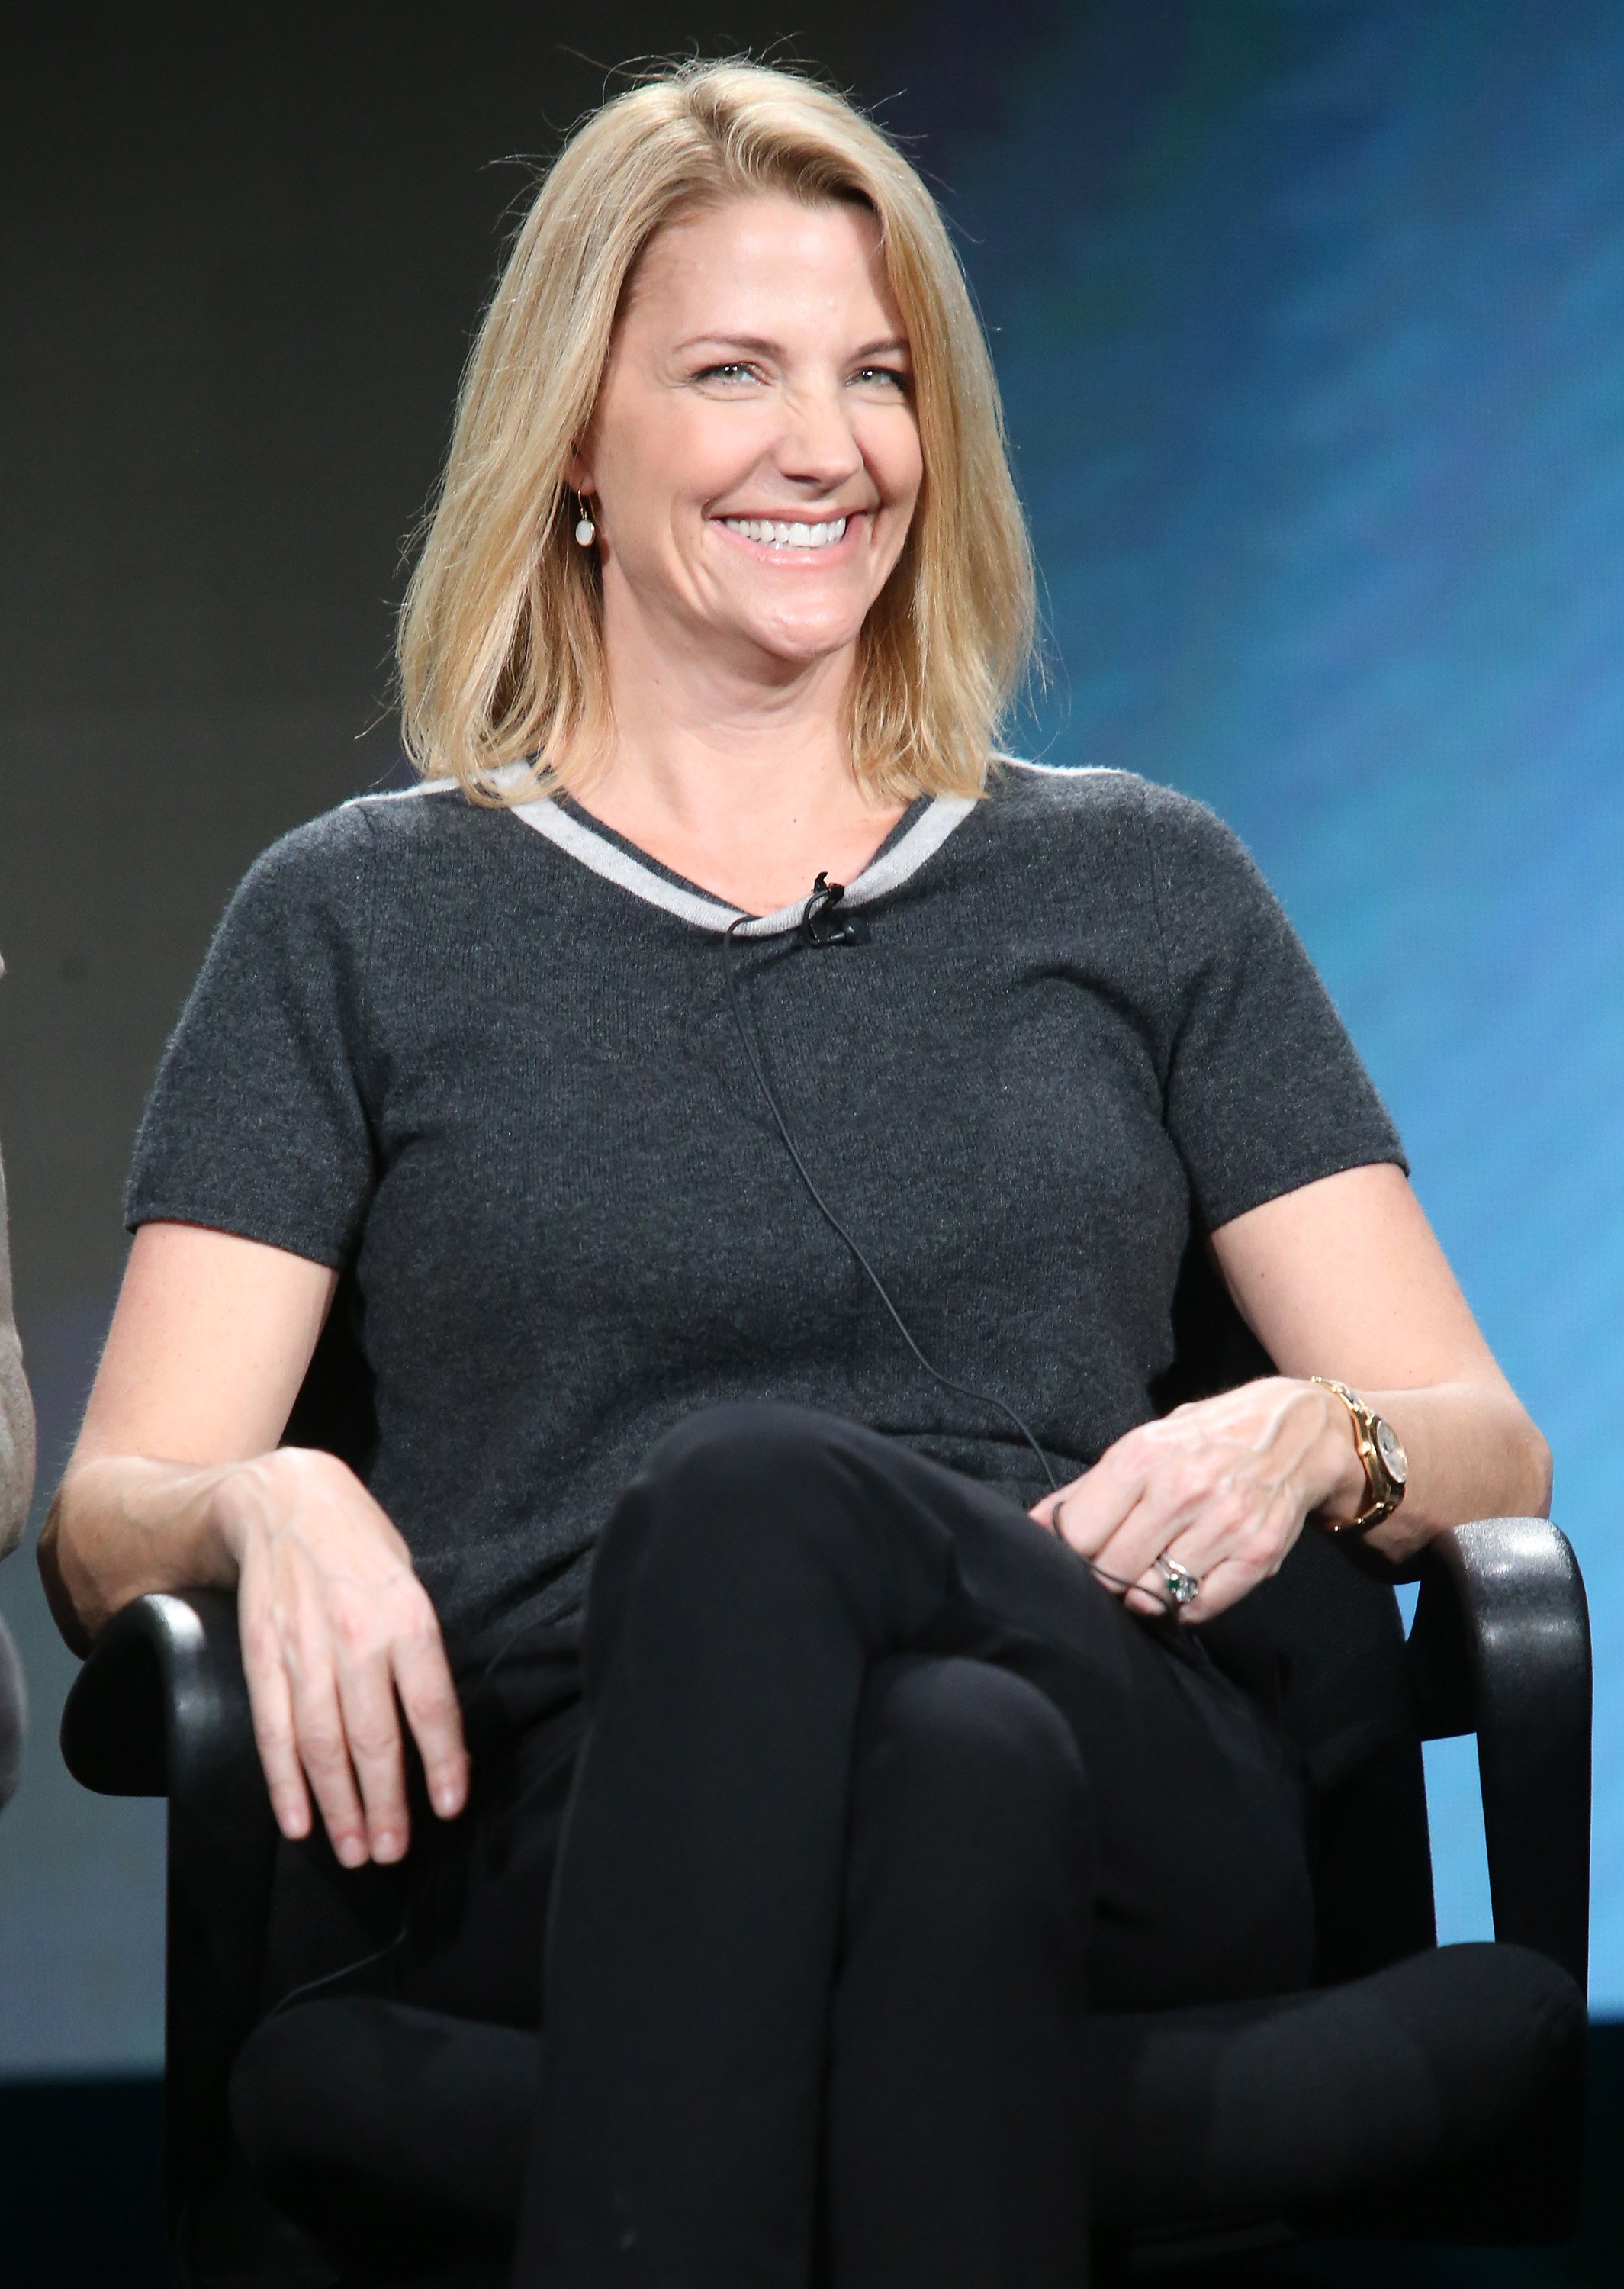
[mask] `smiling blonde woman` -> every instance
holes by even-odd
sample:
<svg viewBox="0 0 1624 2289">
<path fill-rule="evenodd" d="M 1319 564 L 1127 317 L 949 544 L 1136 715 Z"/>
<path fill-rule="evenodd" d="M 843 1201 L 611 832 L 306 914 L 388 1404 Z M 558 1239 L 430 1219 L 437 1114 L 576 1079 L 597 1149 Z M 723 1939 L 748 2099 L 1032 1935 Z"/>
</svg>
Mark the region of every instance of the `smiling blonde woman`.
<svg viewBox="0 0 1624 2289">
<path fill-rule="evenodd" d="M 1304 1787 L 1295 1746 L 1190 1634 L 1342 1529 L 1396 1558 L 1460 1519 L 1543 1507 L 1549 1457 L 1487 1350 L 1410 1192 L 1394 1130 L 1293 931 L 1237 841 L 1201 808 L 1127 774 L 993 764 L 994 727 L 1025 656 L 1031 586 L 987 359 L 940 218 L 907 163 L 847 104 L 793 75 L 696 65 L 624 95 L 579 131 L 535 200 L 474 352 L 447 476 L 402 622 L 402 685 L 422 788 L 350 803 L 267 852 L 235 895 L 156 1079 L 126 1200 L 136 1243 L 84 1427 L 41 1547 L 52 1605 L 76 1644 L 141 1591 L 204 1583 L 235 1587 L 259 1743 L 284 1846 L 268 1951 L 271 2013 L 235 2065 L 236 2134 L 266 2188 L 321 2238 L 370 2262 L 494 2236 L 524 2285 L 768 2289 L 1079 2289 L 1087 2264 L 1085 2013 L 1274 1993 L 1308 1980 L 1315 1945 Z M 1193 1276 L 1258 1338 L 1256 1378 L 1172 1409 L 1175 1300 Z M 343 1372 L 343 1435 L 313 1442 L 306 1380 Z"/>
<path fill-rule="evenodd" d="M 887 139 L 848 104 L 812 83 L 747 68 L 722 67 L 660 78 L 608 106 L 584 127 L 553 169 L 524 223 L 468 366 L 444 481 L 402 617 L 400 650 L 406 739 L 422 768 L 483 793 L 507 764 L 531 767 L 502 785 L 502 799 L 571 784 L 611 735 L 597 559 L 572 544 L 580 513 L 569 464 L 593 414 L 629 283 L 644 248 L 668 222 L 772 192 L 811 208 L 837 202 L 873 219 L 910 353 L 914 417 L 931 483 L 918 504 L 903 562 L 869 614 L 848 698 L 849 753 L 859 778 L 893 795 L 979 794 L 999 718 L 1025 666 L 1031 635 L 1033 582 L 1027 538 L 1007 460 L 999 403 L 987 349 L 941 215 L 918 175 Z"/>
</svg>

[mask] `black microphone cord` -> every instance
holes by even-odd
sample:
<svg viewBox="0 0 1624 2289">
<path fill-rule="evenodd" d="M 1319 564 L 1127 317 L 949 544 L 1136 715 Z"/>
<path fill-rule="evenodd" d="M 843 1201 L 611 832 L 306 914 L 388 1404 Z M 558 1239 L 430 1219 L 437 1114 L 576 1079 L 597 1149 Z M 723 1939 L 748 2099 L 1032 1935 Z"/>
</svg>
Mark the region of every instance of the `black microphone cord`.
<svg viewBox="0 0 1624 2289">
<path fill-rule="evenodd" d="M 963 1384 L 943 1373 L 926 1356 L 906 1324 L 885 1285 L 850 1230 L 825 1200 L 806 1165 L 764 1070 L 745 1017 L 734 954 L 736 936 L 751 918 L 741 913 L 727 929 L 724 959 L 731 1005 L 739 1040 L 761 1096 L 800 1178 L 817 1210 L 845 1245 L 879 1298 L 911 1354 L 929 1377 L 950 1392 L 996 1411 L 1016 1430 L 1035 1456 L 1050 1492 L 1058 1495 L 1062 1489 L 1043 1448 L 1023 1417 L 997 1395 Z M 821 873 L 803 915 L 801 928 L 808 945 L 839 945 L 842 941 L 832 934 L 819 935 L 818 920 L 843 897 L 843 885 L 829 884 Z M 1110 1587 L 1124 1591 L 1134 1586 L 1084 1558 L 1091 1571 Z M 1055 1528 L 1063 1547 L 1071 1548 Z"/>
<path fill-rule="evenodd" d="M 975 1392 L 968 1383 L 956 1383 L 919 1350 L 908 1325 L 890 1296 L 890 1293 L 851 1232 L 824 1198 L 800 1153 L 757 1050 L 744 1013 L 744 995 L 739 989 L 739 972 L 734 961 L 734 945 L 751 917 L 743 913 L 728 926 L 728 941 L 723 948 L 723 962 L 728 972 L 728 993 L 744 1055 L 779 1135 L 817 1213 L 848 1247 L 856 1265 L 883 1304 L 895 1329 L 931 1380 L 959 1399 L 971 1399 L 980 1408 L 991 1408 L 1018 1432 L 1036 1457 L 1049 1495 L 1059 1495 L 1059 1482 L 1031 1426 L 995 1392 Z M 847 895 L 847 886 L 820 874 L 800 919 L 800 931 L 808 945 L 838 947 L 861 942 L 820 920 Z M 1141 1587 L 1076 1552 L 1075 1557 L 1108 1589 L 1128 1591 Z M 1058 1527 L 1051 1527 L 1055 1541 L 1066 1551 L 1071 1547 Z"/>
<path fill-rule="evenodd" d="M 747 1025 L 732 951 L 738 932 L 750 918 L 742 915 L 728 928 L 727 976 L 734 1017 L 740 1041 L 762 1097 L 801 1181 L 816 1208 L 848 1248 L 885 1309 L 912 1357 L 930 1377 L 951 1392 L 996 1410 L 1015 1429 L 1035 1456 L 1051 1493 L 1061 1489 L 1046 1454 L 1028 1424 L 1013 1408 L 997 1396 L 959 1383 L 937 1368 L 920 1349 L 883 1282 L 853 1233 L 824 1197 L 807 1167 L 768 1081 Z M 808 900 L 802 928 L 808 930 L 826 906 L 834 903 L 842 886 L 824 886 L 820 876 L 820 887 Z"/>
</svg>

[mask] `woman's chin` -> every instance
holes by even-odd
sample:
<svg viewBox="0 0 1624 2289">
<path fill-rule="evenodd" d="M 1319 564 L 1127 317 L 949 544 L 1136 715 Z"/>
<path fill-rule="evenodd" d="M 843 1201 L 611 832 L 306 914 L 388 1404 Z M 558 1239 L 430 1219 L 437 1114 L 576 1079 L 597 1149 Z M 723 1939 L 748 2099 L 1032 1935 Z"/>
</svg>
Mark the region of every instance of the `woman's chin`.
<svg viewBox="0 0 1624 2289">
<path fill-rule="evenodd" d="M 722 639 L 732 649 L 751 649 L 782 669 L 809 668 L 824 660 L 852 650 L 862 628 L 866 605 L 853 609 L 842 599 L 824 608 L 743 614 L 731 624 Z"/>
</svg>

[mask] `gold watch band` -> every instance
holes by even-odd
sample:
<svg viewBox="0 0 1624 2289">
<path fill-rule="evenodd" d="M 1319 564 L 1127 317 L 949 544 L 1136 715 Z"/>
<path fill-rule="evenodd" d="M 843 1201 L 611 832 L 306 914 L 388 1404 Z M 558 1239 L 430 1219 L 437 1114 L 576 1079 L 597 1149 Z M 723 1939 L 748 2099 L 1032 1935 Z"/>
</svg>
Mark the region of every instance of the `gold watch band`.
<svg viewBox="0 0 1624 2289">
<path fill-rule="evenodd" d="M 1404 1481 L 1395 1479 L 1386 1466 L 1378 1440 L 1378 1417 L 1354 1390 L 1334 1378 L 1316 1375 L 1308 1379 L 1335 1395 L 1346 1408 L 1351 1420 L 1357 1451 L 1365 1475 L 1367 1501 L 1357 1517 L 1330 1529 L 1335 1533 L 1364 1534 L 1392 1515 L 1404 1500 Z"/>
</svg>

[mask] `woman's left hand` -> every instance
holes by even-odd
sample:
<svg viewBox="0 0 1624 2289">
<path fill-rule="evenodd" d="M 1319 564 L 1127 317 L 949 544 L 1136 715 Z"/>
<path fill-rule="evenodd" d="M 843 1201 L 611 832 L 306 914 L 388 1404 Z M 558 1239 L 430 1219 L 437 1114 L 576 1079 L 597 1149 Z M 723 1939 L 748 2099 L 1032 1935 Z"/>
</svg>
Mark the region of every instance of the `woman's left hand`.
<svg viewBox="0 0 1624 2289">
<path fill-rule="evenodd" d="M 1211 1619 L 1278 1571 L 1311 1513 L 1324 1505 L 1341 1519 L 1357 1514 L 1365 1481 L 1344 1406 L 1333 1394 L 1310 1382 L 1275 1376 L 1190 1405 L 1132 1430 L 1107 1450 L 1095 1467 L 1033 1507 L 1031 1516 L 1062 1536 L 1136 1613 L 1164 1613 L 1175 1605 L 1161 1559 L 1198 1581 L 1199 1591 L 1177 1607 L 1180 1619 L 1196 1624 Z"/>
</svg>

